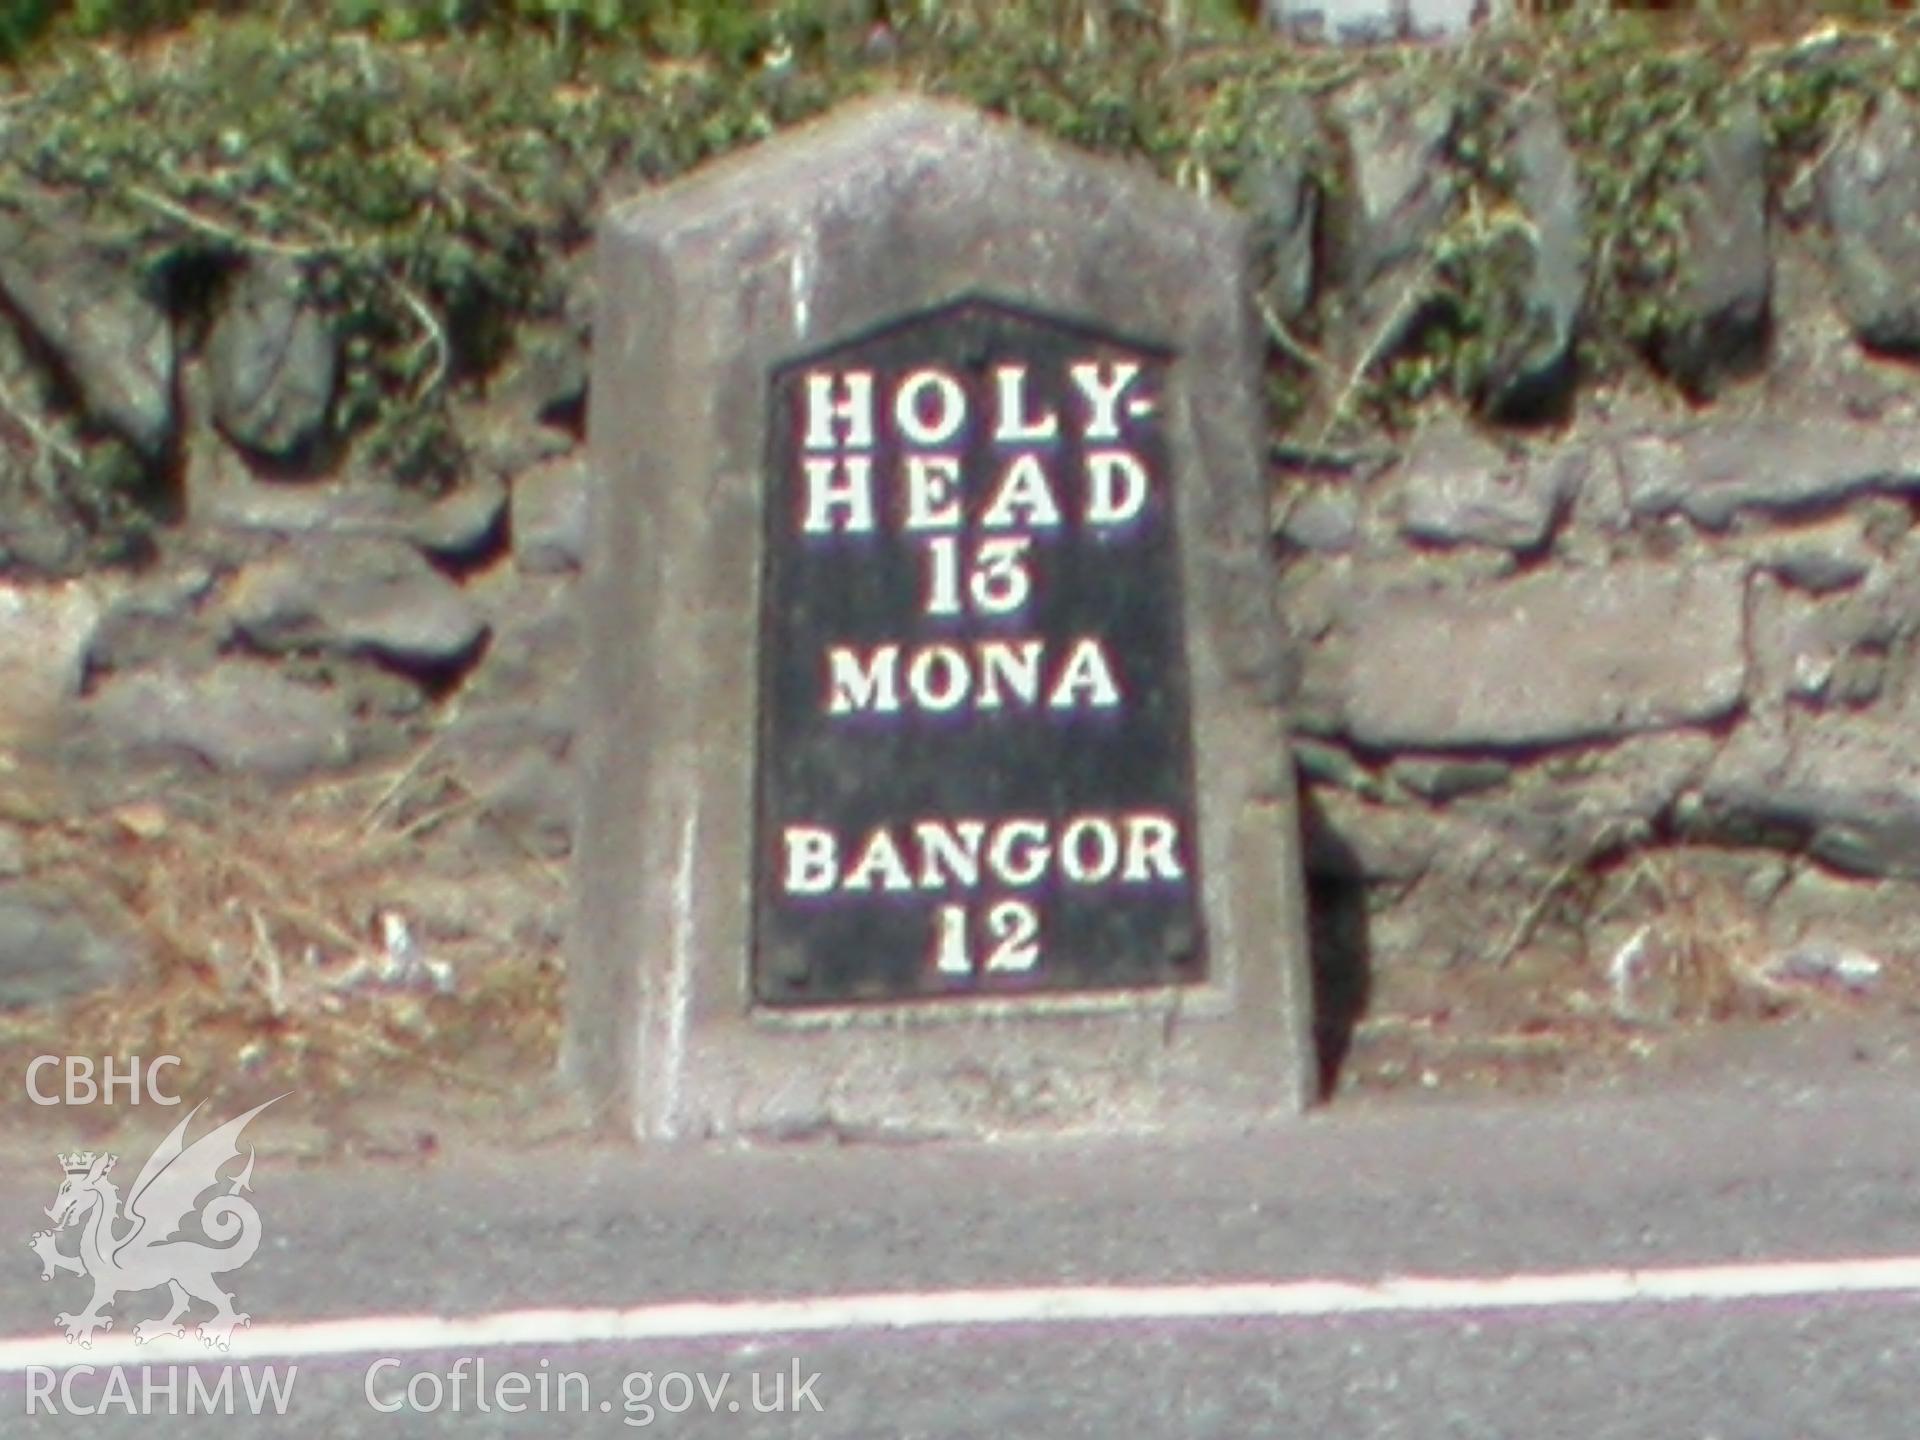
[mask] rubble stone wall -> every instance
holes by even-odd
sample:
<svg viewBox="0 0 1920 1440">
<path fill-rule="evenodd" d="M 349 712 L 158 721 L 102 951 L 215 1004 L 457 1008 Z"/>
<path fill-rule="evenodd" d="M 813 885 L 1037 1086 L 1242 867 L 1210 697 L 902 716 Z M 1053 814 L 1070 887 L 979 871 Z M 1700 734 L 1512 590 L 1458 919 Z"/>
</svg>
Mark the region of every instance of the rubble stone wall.
<svg viewBox="0 0 1920 1440">
<path fill-rule="evenodd" d="M 1427 278 L 1464 214 L 1455 166 L 1463 110 L 1391 77 L 1355 80 L 1316 101 L 1280 96 L 1263 122 L 1298 134 L 1236 187 L 1258 223 L 1276 374 L 1314 393 L 1274 436 L 1275 550 L 1293 663 L 1278 685 L 1294 727 L 1309 813 L 1309 869 L 1322 903 L 1359 921 L 1322 941 L 1325 964 L 1376 972 L 1507 965 L 1540 948 L 1575 947 L 1603 966 L 1656 923 L 1709 910 L 1765 957 L 1851 952 L 1920 962 L 1920 375 L 1920 107 L 1898 90 L 1875 96 L 1814 162 L 1784 175 L 1756 109 L 1732 103 L 1714 123 L 1673 215 L 1683 267 L 1629 372 L 1602 373 L 1583 349 L 1597 269 L 1595 207 L 1551 97 L 1524 96 L 1504 118 L 1512 193 L 1496 224 L 1505 321 L 1485 334 L 1471 412 L 1453 402 L 1362 408 L 1386 356 L 1418 356 Z M 0 544 L 12 580 L 0 594 L 0 722 L 10 743 L 95 775 L 147 758 L 286 784 L 431 748 L 485 813 L 555 864 L 570 851 L 571 679 L 580 663 L 572 596 L 592 485 L 582 456 L 589 293 L 584 249 L 553 258 L 574 279 L 567 314 L 524 329 L 500 368 L 460 392 L 461 483 L 439 496 L 396 487 L 324 425 L 340 371 L 339 342 L 275 254 L 223 261 L 190 315 L 145 292 L 81 216 L 55 207 L 0 212 L 0 394 L 55 393 L 172 470 L 177 509 L 129 562 L 92 569 L 43 477 L 59 439 L 6 405 Z M 59 931 L 21 882 L 0 878 L 0 920 Z"/>
</svg>

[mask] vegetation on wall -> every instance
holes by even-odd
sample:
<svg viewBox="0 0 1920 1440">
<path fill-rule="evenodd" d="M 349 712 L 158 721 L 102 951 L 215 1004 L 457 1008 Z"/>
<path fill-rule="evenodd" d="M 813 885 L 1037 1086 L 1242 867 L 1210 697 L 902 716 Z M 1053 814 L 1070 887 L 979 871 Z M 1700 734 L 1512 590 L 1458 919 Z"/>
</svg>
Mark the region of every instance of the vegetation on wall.
<svg viewBox="0 0 1920 1440">
<path fill-rule="evenodd" d="M 1634 14 L 1543 19 L 1448 48 L 1305 49 L 1255 30 L 1228 3 L 1097 3 L 790 0 L 764 6 L 680 0 L 332 0 L 326 7 L 184 0 L 16 0 L 0 9 L 0 48 L 17 56 L 0 92 L 0 207 L 73 202 L 159 276 L 204 272 L 253 252 L 294 258 L 335 320 L 346 362 L 333 425 L 403 477 L 449 478 L 459 471 L 447 400 L 501 364 L 521 323 L 561 313 L 561 262 L 584 244 L 602 197 L 657 183 L 867 90 L 908 85 L 965 98 L 1097 151 L 1137 156 L 1194 190 L 1239 196 L 1262 167 L 1303 148 L 1322 189 L 1340 193 L 1338 148 L 1271 124 L 1277 96 L 1317 101 L 1369 74 L 1400 74 L 1456 100 L 1462 118 L 1448 155 L 1460 178 L 1455 218 L 1434 240 L 1427 322 L 1365 362 L 1343 388 L 1386 419 L 1436 392 L 1476 401 L 1505 326 L 1512 324 L 1513 205 L 1499 118 L 1523 95 L 1550 95 L 1563 115 L 1587 190 L 1594 263 L 1581 355 L 1596 370 L 1639 364 L 1688 263 L 1674 198 L 1697 170 L 1699 136 L 1739 95 L 1762 106 L 1780 185 L 1786 186 L 1870 95 L 1891 85 L 1920 90 L 1920 33 L 1900 24 L 1838 24 L 1806 39 L 1757 38 L 1711 17 L 1682 32 Z M 1284 408 L 1306 406 L 1331 380 L 1315 366 L 1312 315 L 1274 339 Z M 81 454 L 103 445 L 51 395 L 13 399 L 45 410 L 15 419 L 69 435 Z M 115 484 L 127 467 L 94 464 L 74 470 Z"/>
</svg>

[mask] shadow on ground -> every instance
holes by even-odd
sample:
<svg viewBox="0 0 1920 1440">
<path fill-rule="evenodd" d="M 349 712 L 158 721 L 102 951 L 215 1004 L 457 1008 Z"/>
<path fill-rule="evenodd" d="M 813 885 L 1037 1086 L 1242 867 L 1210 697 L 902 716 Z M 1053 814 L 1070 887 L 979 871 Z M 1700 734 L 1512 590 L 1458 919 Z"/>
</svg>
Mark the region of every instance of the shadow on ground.
<svg viewBox="0 0 1920 1440">
<path fill-rule="evenodd" d="M 1300 811 L 1305 836 L 1309 941 L 1320 1098 L 1326 1099 L 1334 1093 L 1357 1026 L 1368 1007 L 1372 983 L 1366 888 L 1355 853 L 1329 825 L 1303 781 L 1300 790 Z"/>
</svg>

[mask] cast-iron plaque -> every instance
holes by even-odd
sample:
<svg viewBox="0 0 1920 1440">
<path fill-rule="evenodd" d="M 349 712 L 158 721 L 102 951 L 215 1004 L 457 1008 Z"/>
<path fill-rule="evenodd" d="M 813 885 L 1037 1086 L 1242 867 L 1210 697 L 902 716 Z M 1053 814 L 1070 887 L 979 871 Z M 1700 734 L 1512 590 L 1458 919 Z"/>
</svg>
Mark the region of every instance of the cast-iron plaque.
<svg viewBox="0 0 1920 1440">
<path fill-rule="evenodd" d="M 1163 398 L 1170 355 L 1068 322 L 970 298 L 778 368 L 771 379 L 757 791 L 754 992 L 760 1003 L 782 1005 L 1159 985 L 1204 980 L 1181 583 Z"/>
</svg>

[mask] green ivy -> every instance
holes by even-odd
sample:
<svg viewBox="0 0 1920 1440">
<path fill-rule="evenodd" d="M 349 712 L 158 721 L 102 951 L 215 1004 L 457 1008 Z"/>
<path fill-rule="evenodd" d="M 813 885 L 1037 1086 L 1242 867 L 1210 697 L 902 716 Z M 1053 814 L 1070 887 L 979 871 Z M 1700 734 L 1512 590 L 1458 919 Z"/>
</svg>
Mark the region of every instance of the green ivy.
<svg viewBox="0 0 1920 1440">
<path fill-rule="evenodd" d="M 1330 196 L 1343 186 L 1338 148 L 1281 123 L 1289 111 L 1372 75 L 1399 74 L 1454 99 L 1458 212 L 1433 242 L 1429 286 L 1403 344 L 1375 357 L 1359 389 L 1388 421 L 1436 395 L 1477 403 L 1498 357 L 1528 337 L 1515 277 L 1524 272 L 1527 221 L 1515 205 L 1506 129 L 1519 96 L 1544 95 L 1563 115 L 1586 188 L 1595 266 L 1582 349 L 1601 370 L 1630 365 L 1667 323 L 1685 273 L 1684 204 L 1704 135 L 1738 87 L 1759 100 L 1783 186 L 1883 87 L 1920 88 L 1920 42 L 1898 27 L 1767 49 L 1712 36 L 1676 41 L 1633 19 L 1549 22 L 1450 49 L 1300 50 L 1245 26 L 1225 1 L 1175 6 L 1136 0 L 566 0 L 331 0 L 289 31 L 279 20 L 288 6 L 179 0 L 10 0 L 0 7 L 0 54 L 26 54 L 5 97 L 10 144 L 0 151 L 0 203 L 61 194 L 160 269 L 266 252 L 294 257 L 343 338 L 345 365 L 335 423 L 341 443 L 364 444 L 401 475 L 435 483 L 459 471 L 451 401 L 498 366 L 519 324 L 561 312 L 558 260 L 585 243 L 603 194 L 660 182 L 874 88 L 910 87 L 957 96 L 1091 150 L 1134 157 L 1191 190 L 1235 197 L 1269 164 L 1301 157 Z M 1276 336 L 1273 390 L 1281 421 L 1308 411 L 1327 384 Z M 120 49 L 80 37 L 182 25 L 165 43 Z M 136 489 L 118 458 L 97 466 L 99 483 Z"/>
</svg>

